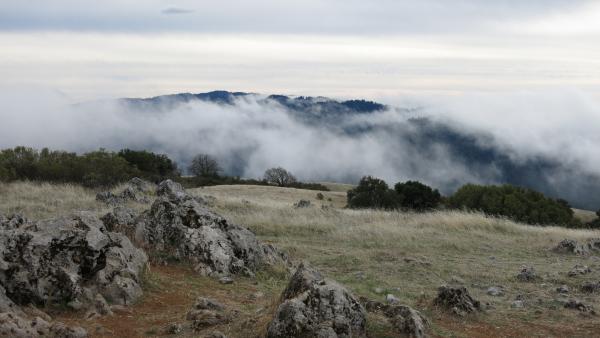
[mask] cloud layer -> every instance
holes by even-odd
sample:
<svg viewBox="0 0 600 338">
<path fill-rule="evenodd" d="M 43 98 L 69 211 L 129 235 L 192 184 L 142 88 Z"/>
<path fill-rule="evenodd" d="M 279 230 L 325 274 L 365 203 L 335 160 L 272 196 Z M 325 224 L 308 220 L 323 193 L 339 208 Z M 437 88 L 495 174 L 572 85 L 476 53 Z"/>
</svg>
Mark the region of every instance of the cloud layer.
<svg viewBox="0 0 600 338">
<path fill-rule="evenodd" d="M 348 0 L 309 0 L 297 1 L 260 0 L 256 1 L 232 0 L 219 2 L 183 0 L 175 2 L 161 0 L 129 1 L 105 0 L 100 3 L 80 0 L 32 0 L 5 2 L 0 9 L 0 29 L 49 30 L 132 31 L 143 32 L 176 31 L 223 33 L 241 32 L 245 33 L 326 34 L 355 34 L 362 35 L 379 34 L 420 33 L 424 34 L 489 30 L 496 30 L 507 22 L 532 19 L 576 9 L 586 5 L 591 1 L 532 0 L 528 1 L 508 0 L 497 1 L 469 0 L 446 1 L 442 0 L 382 0 L 370 1 Z M 180 13 L 179 8 L 194 12 L 186 16 L 171 17 L 162 15 L 164 11 Z"/>
<path fill-rule="evenodd" d="M 560 164 L 560 171 L 539 171 L 560 190 L 567 186 L 577 186 L 585 175 L 599 175 L 600 162 L 600 101 L 580 91 L 534 92 L 518 92 L 498 94 L 477 94 L 447 99 L 414 99 L 421 108 L 416 110 L 392 109 L 367 115 L 354 115 L 336 120 L 335 124 L 302 122 L 278 103 L 266 103 L 260 95 L 241 98 L 232 106 L 199 101 L 179 105 L 167 111 L 134 110 L 113 101 L 104 101 L 73 105 L 56 93 L 37 90 L 33 99 L 30 91 L 1 91 L 0 104 L 5 108 L 0 111 L 0 148 L 20 145 L 55 148 L 81 152 L 102 147 L 115 150 L 123 148 L 145 149 L 168 154 L 184 166 L 196 153 L 208 153 L 218 158 L 227 172 L 249 177 L 260 177 L 266 168 L 282 165 L 304 180 L 317 181 L 328 180 L 351 182 L 366 174 L 382 177 L 391 182 L 412 179 L 417 179 L 445 190 L 467 182 L 484 183 L 497 183 L 502 174 L 492 166 L 476 167 L 456 156 L 448 146 L 430 139 L 412 124 L 406 123 L 409 118 L 426 116 L 450 126 L 464 135 L 473 135 L 483 148 L 490 147 L 510 156 L 517 163 L 543 158 Z M 348 133 L 343 131 L 357 129 L 366 130 L 360 133 Z"/>
</svg>

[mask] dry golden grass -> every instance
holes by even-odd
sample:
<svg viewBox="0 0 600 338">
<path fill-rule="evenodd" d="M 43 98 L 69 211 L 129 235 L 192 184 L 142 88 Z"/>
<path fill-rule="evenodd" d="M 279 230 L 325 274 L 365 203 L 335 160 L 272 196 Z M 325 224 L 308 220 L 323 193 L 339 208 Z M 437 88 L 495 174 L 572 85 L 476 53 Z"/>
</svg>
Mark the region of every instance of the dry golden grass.
<svg viewBox="0 0 600 338">
<path fill-rule="evenodd" d="M 586 223 L 590 222 L 594 220 L 598 217 L 594 211 L 583 210 L 579 209 L 573 209 L 574 213 L 574 216 L 583 222 Z"/>
<path fill-rule="evenodd" d="M 521 225 L 505 219 L 489 218 L 481 214 L 450 211 L 440 211 L 426 214 L 345 209 L 345 191 L 324 192 L 325 200 L 317 200 L 315 191 L 259 186 L 217 186 L 190 190 L 194 195 L 214 197 L 213 208 L 233 221 L 251 228 L 262 240 L 270 242 L 287 251 L 294 259 L 308 261 L 361 296 L 382 300 L 385 293 L 393 293 L 403 302 L 422 311 L 432 320 L 432 336 L 516 337 L 525 336 L 592 336 L 600 331 L 600 323 L 595 319 L 583 317 L 576 311 L 563 309 L 555 289 L 564 283 L 571 288 L 569 298 L 578 298 L 600 310 L 599 295 L 580 293 L 579 288 L 583 281 L 600 281 L 600 262 L 599 258 L 557 254 L 548 250 L 563 238 L 583 239 L 600 236 L 600 232 L 596 231 Z M 188 292 L 217 297 L 220 301 L 241 305 L 243 315 L 256 321 L 255 327 L 245 328 L 235 325 L 223 329 L 232 337 L 244 337 L 243 330 L 258 332 L 266 326 L 269 314 L 253 315 L 255 306 L 239 297 L 240 292 L 246 294 L 254 289 L 250 281 L 241 281 L 230 289 L 220 287 L 213 290 L 214 283 L 188 273 L 174 283 L 169 269 L 154 269 L 153 273 L 159 286 L 151 290 L 132 311 L 152 320 L 128 318 L 129 331 L 140 337 L 154 336 L 164 323 L 181 317 L 188 305 L 177 307 L 177 312 L 170 312 L 166 307 L 173 302 L 180 302 Z M 95 192 L 74 186 L 25 183 L 0 184 L 0 213 L 21 212 L 28 218 L 45 218 L 83 209 L 101 212 L 106 208 L 94 200 Z M 493 307 L 490 311 L 463 319 L 452 318 L 430 305 L 438 286 L 462 278 L 472 295 Z M 269 307 L 285 286 L 285 279 L 262 276 L 255 287 L 266 295 L 260 306 Z M 390 325 L 377 316 L 370 316 L 369 333 L 371 337 L 385 337 L 389 334 Z M 515 277 L 523 264 L 533 266 L 541 277 L 539 281 L 531 283 L 518 282 Z M 577 263 L 592 267 L 593 273 L 584 276 L 568 277 L 567 273 Z M 487 286 L 503 285 L 506 296 L 493 297 L 486 294 Z M 103 325 L 113 328 L 114 336 L 119 336 L 120 320 L 103 319 Z M 526 307 L 514 310 L 510 305 L 517 295 L 524 295 Z M 309 208 L 294 209 L 293 204 L 301 199 L 309 199 L 313 205 Z M 384 288 L 384 294 L 374 293 L 375 287 Z"/>
<path fill-rule="evenodd" d="M 0 212 L 5 214 L 20 213 L 26 217 L 32 219 L 43 219 L 70 213 L 74 211 L 83 210 L 95 211 L 102 212 L 105 207 L 95 201 L 95 192 L 76 185 L 64 184 L 57 184 L 26 182 L 16 182 L 12 183 L 0 183 Z"/>
<path fill-rule="evenodd" d="M 345 193 L 330 192 L 335 207 L 323 208 L 312 192 L 268 187 L 217 186 L 193 190 L 195 194 L 216 196 L 215 209 L 236 222 L 248 226 L 262 238 L 288 251 L 294 258 L 308 261 L 361 295 L 380 300 L 385 295 L 376 294 L 373 289 L 380 287 L 400 298 L 403 302 L 421 309 L 433 317 L 438 316 L 429 303 L 434 297 L 438 286 L 458 278 L 464 280 L 474 296 L 485 302 L 489 302 L 496 309 L 475 319 L 493 327 L 506 328 L 506 320 L 514 322 L 508 326 L 523 330 L 530 328 L 549 336 L 557 336 L 557 327 L 563 326 L 574 329 L 590 322 L 580 318 L 576 312 L 562 309 L 555 288 L 566 283 L 571 289 L 571 297 L 577 297 L 599 308 L 600 304 L 599 296 L 582 294 L 578 290 L 583 281 L 597 281 L 600 276 L 597 272 L 586 276 L 571 278 L 566 273 L 576 264 L 586 264 L 596 271 L 600 269 L 595 257 L 587 258 L 556 254 L 548 250 L 565 238 L 584 240 L 591 237 L 600 237 L 600 231 L 576 230 L 557 227 L 541 227 L 518 224 L 507 219 L 489 218 L 482 214 L 451 211 L 441 211 L 421 214 L 413 213 L 339 209 L 344 203 Z M 536 283 L 521 283 L 514 278 L 523 265 L 532 265 L 543 279 Z M 456 334 L 456 328 L 434 319 L 434 332 L 441 335 Z M 488 286 L 502 285 L 507 293 L 502 297 L 492 297 L 485 294 Z M 524 295 L 527 304 L 524 309 L 512 309 L 511 304 L 518 294 Z M 314 206 L 310 208 L 296 209 L 292 204 L 301 198 L 310 199 Z M 386 331 L 376 323 L 371 332 Z M 590 330 L 583 330 L 583 335 L 589 334 Z"/>
<path fill-rule="evenodd" d="M 4 183 L 0 182 L 0 213 L 7 214 L 20 213 L 27 218 L 32 219 L 44 219 L 63 215 L 67 215 L 77 211 L 91 211 L 100 215 L 110 211 L 111 208 L 102 203 L 97 202 L 95 198 L 97 191 L 72 184 L 60 184 L 29 182 L 20 182 Z M 148 206 L 136 203 L 129 203 L 128 207 L 138 210 L 142 210 Z M 124 186 L 119 186 L 113 189 L 113 192 L 118 192 L 123 190 Z"/>
<path fill-rule="evenodd" d="M 346 193 L 348 190 L 352 189 L 356 186 L 355 185 L 342 183 L 326 182 L 322 182 L 321 184 L 327 187 L 330 191 L 337 192 L 342 192 Z"/>
</svg>

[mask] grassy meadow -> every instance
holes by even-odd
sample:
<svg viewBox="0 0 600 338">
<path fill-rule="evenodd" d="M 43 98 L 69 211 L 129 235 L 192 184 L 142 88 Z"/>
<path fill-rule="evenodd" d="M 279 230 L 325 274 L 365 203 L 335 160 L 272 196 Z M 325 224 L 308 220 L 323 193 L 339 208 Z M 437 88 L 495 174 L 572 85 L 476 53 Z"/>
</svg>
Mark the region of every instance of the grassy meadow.
<svg viewBox="0 0 600 338">
<path fill-rule="evenodd" d="M 600 236 L 598 231 L 521 225 L 506 219 L 487 217 L 483 214 L 452 211 L 416 213 L 345 209 L 345 190 L 342 186 L 323 193 L 324 199 L 318 200 L 316 191 L 260 186 L 219 186 L 191 189 L 191 193 L 205 198 L 213 209 L 237 223 L 249 227 L 264 241 L 271 243 L 286 251 L 295 260 L 307 261 L 360 296 L 381 300 L 390 292 L 403 302 L 423 312 L 431 321 L 430 335 L 441 337 L 541 337 L 592 336 L 600 331 L 599 318 L 583 316 L 578 311 L 563 309 L 561 301 L 576 297 L 600 310 L 600 295 L 580 293 L 579 288 L 584 281 L 600 281 L 600 260 L 597 256 L 583 257 L 553 253 L 550 249 L 562 239 L 569 238 L 580 240 Z M 264 331 L 287 279 L 280 274 L 259 274 L 257 281 L 241 278 L 232 286 L 225 286 L 195 275 L 187 266 L 153 267 L 148 276 L 148 288 L 143 300 L 122 317 L 105 318 L 85 326 L 102 325 L 109 331 L 95 336 L 116 336 L 123 332 L 132 337 L 161 336 L 161 328 L 168 323 L 185 318 L 185 313 L 197 295 L 209 296 L 240 309 L 240 319 L 218 329 L 232 337 L 245 337 L 248 332 L 258 334 Z M 94 200 L 95 192 L 75 186 L 26 183 L 0 184 L 0 213 L 20 212 L 32 219 L 52 217 L 78 210 L 91 210 L 102 214 L 107 208 Z M 487 304 L 485 312 L 462 318 L 455 317 L 435 308 L 432 304 L 438 286 L 448 283 L 464 284 L 474 297 Z M 394 336 L 387 321 L 370 314 L 368 330 L 371 337 Z M 524 265 L 533 266 L 541 278 L 537 282 L 526 283 L 517 281 L 516 275 Z M 576 264 L 585 264 L 593 270 L 590 274 L 572 277 L 566 275 Z M 485 292 L 489 286 L 502 286 L 504 296 L 490 296 Z M 69 322 L 80 322 L 79 314 L 58 314 L 59 319 Z M 311 208 L 294 208 L 293 204 L 301 199 L 311 200 Z M 558 294 L 555 288 L 566 284 L 571 290 L 566 297 Z M 526 305 L 522 308 L 510 307 L 518 294 Z M 258 300 L 252 295 L 258 292 L 263 295 Z M 140 210 L 149 206 L 136 206 Z"/>
</svg>

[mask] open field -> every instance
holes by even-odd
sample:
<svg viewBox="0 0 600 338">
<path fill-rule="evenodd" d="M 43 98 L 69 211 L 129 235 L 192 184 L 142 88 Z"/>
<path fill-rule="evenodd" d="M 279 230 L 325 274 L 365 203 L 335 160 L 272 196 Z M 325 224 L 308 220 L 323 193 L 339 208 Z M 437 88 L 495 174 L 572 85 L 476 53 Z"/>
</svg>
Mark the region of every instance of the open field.
<svg viewBox="0 0 600 338">
<path fill-rule="evenodd" d="M 597 256 L 582 257 L 552 253 L 549 249 L 565 238 L 582 240 L 600 236 L 598 231 L 576 230 L 554 227 L 537 227 L 518 224 L 505 219 L 489 218 L 477 213 L 443 211 L 423 214 L 396 212 L 346 210 L 344 191 L 323 192 L 325 199 L 317 200 L 315 191 L 258 186 L 216 186 L 190 190 L 195 195 L 205 197 L 215 210 L 235 222 L 249 227 L 263 240 L 274 244 L 289 253 L 293 259 L 308 261 L 330 277 L 347 286 L 358 295 L 382 301 L 386 293 L 392 293 L 404 303 L 421 311 L 432 321 L 431 336 L 452 337 L 594 336 L 600 329 L 597 317 L 587 317 L 574 310 L 563 309 L 561 300 L 576 298 L 600 310 L 600 295 L 580 293 L 579 286 L 586 281 L 600 282 L 600 262 Z M 150 337 L 160 335 L 165 325 L 185 318 L 185 314 L 197 295 L 210 296 L 241 311 L 238 320 L 217 329 L 235 338 L 263 332 L 286 281 L 281 274 L 260 274 L 256 280 L 240 279 L 230 286 L 221 285 L 209 279 L 197 276 L 185 265 L 154 266 L 147 277 L 147 291 L 143 299 L 128 312 L 94 321 L 84 321 L 80 313 L 57 314 L 59 319 L 84 325 L 93 333 L 98 324 L 106 329 L 95 336 Z M 0 185 L 0 213 L 21 212 L 31 218 L 44 218 L 83 209 L 104 213 L 105 207 L 94 201 L 94 192 L 77 187 L 17 183 Z M 437 287 L 450 282 L 463 282 L 474 297 L 489 305 L 490 310 L 464 318 L 458 318 L 444 313 L 431 306 Z M 387 323 L 371 314 L 368 334 L 373 337 L 384 337 L 392 335 Z M 534 266 L 541 280 L 529 283 L 519 282 L 515 277 L 523 265 Z M 585 264 L 593 270 L 590 274 L 572 277 L 566 275 L 576 264 Z M 489 286 L 503 286 L 505 296 L 496 297 L 486 295 Z M 295 209 L 292 205 L 300 199 L 309 199 L 312 207 Z M 517 295 L 522 295 L 525 305 L 522 309 L 510 307 Z M 556 287 L 566 285 L 571 289 L 567 298 L 556 293 Z M 251 295 L 259 291 L 263 294 L 258 300 Z M 374 288 L 383 288 L 383 293 L 376 293 Z"/>
</svg>

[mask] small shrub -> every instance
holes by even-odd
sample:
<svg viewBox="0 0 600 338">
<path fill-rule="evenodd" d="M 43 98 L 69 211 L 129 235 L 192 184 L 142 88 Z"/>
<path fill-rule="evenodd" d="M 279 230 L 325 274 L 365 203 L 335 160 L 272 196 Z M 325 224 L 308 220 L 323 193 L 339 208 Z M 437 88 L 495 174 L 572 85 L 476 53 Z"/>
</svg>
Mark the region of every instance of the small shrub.
<svg viewBox="0 0 600 338">
<path fill-rule="evenodd" d="M 316 199 L 318 200 L 322 200 L 324 199 L 324 195 L 323 194 L 319 192 L 319 193 L 316 194 Z"/>
</svg>

